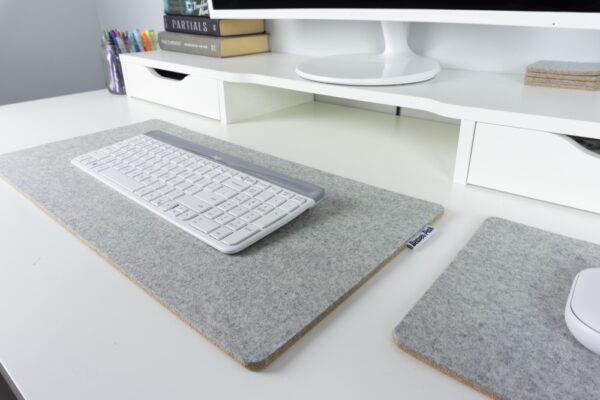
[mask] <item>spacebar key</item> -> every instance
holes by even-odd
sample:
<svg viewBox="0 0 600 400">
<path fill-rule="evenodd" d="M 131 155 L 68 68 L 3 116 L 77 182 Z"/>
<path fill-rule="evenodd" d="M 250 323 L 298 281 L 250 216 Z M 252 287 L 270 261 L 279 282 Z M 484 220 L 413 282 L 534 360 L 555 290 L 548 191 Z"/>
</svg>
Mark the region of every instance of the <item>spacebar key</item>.
<svg viewBox="0 0 600 400">
<path fill-rule="evenodd" d="M 116 183 L 130 191 L 134 191 L 144 186 L 144 185 L 128 176 L 121 173 L 114 169 L 110 168 L 100 172 L 100 176 L 101 175 Z"/>
</svg>

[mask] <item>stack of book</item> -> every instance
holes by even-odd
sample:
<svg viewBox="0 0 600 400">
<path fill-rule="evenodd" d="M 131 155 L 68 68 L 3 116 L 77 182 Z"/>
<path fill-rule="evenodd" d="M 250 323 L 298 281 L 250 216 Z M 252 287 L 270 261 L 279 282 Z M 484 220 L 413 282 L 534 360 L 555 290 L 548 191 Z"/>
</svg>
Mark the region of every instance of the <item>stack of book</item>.
<svg viewBox="0 0 600 400">
<path fill-rule="evenodd" d="M 214 57 L 228 57 L 265 52 L 269 51 L 268 35 L 264 31 L 264 20 L 233 20 L 213 19 L 209 17 L 207 0 L 165 0 L 164 4 L 165 8 L 164 22 L 165 26 L 165 32 L 159 32 L 158 39 L 160 48 L 164 50 Z"/>
<path fill-rule="evenodd" d="M 538 86 L 595 91 L 600 91 L 600 63 L 569 62 L 544 60 L 528 65 L 525 80 L 525 84 L 531 86 Z"/>
</svg>

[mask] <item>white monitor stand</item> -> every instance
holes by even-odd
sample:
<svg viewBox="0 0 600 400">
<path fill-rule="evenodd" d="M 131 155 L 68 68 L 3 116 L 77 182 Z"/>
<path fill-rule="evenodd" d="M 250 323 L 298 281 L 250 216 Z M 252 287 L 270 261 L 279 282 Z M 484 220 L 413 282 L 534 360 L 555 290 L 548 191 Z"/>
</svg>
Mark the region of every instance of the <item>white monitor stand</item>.
<svg viewBox="0 0 600 400">
<path fill-rule="evenodd" d="M 384 44 L 384 52 L 377 54 L 360 54 L 340 55 L 316 58 L 308 60 L 297 66 L 296 70 L 297 74 L 306 79 L 327 83 L 349 85 L 393 85 L 413 83 L 433 79 L 440 71 L 440 64 L 435 60 L 420 56 L 414 53 L 408 45 L 408 32 L 410 24 L 406 22 L 395 22 L 381 21 Z"/>
</svg>

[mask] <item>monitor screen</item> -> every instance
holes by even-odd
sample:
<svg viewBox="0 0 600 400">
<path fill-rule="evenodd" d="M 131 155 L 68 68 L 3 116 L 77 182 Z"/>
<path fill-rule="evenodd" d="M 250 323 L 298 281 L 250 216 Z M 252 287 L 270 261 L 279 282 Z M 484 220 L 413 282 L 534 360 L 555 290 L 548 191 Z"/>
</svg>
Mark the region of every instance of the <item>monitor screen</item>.
<svg viewBox="0 0 600 400">
<path fill-rule="evenodd" d="M 446 1 L 442 0 L 373 0 L 369 1 L 359 0 L 236 0 L 212 0 L 213 8 L 217 10 L 232 10 L 243 9 L 250 10 L 273 9 L 409 9 L 444 10 L 470 10 L 493 11 L 554 12 L 600 12 L 600 0 L 576 0 L 572 1 L 558 0 L 489 0 L 485 1 L 463 0 Z"/>
</svg>

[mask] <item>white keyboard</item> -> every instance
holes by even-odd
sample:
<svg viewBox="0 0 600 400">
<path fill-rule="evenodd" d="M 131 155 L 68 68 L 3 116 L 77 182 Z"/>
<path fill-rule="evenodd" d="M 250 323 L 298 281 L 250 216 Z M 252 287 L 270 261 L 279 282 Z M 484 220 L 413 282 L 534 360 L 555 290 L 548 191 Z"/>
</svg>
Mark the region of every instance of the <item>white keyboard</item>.
<svg viewBox="0 0 600 400">
<path fill-rule="evenodd" d="M 159 131 L 151 131 L 80 156 L 72 160 L 73 164 L 110 187 L 220 251 L 230 254 L 240 251 L 289 222 L 321 200 L 325 194 L 322 188 L 278 173 Z"/>
</svg>

